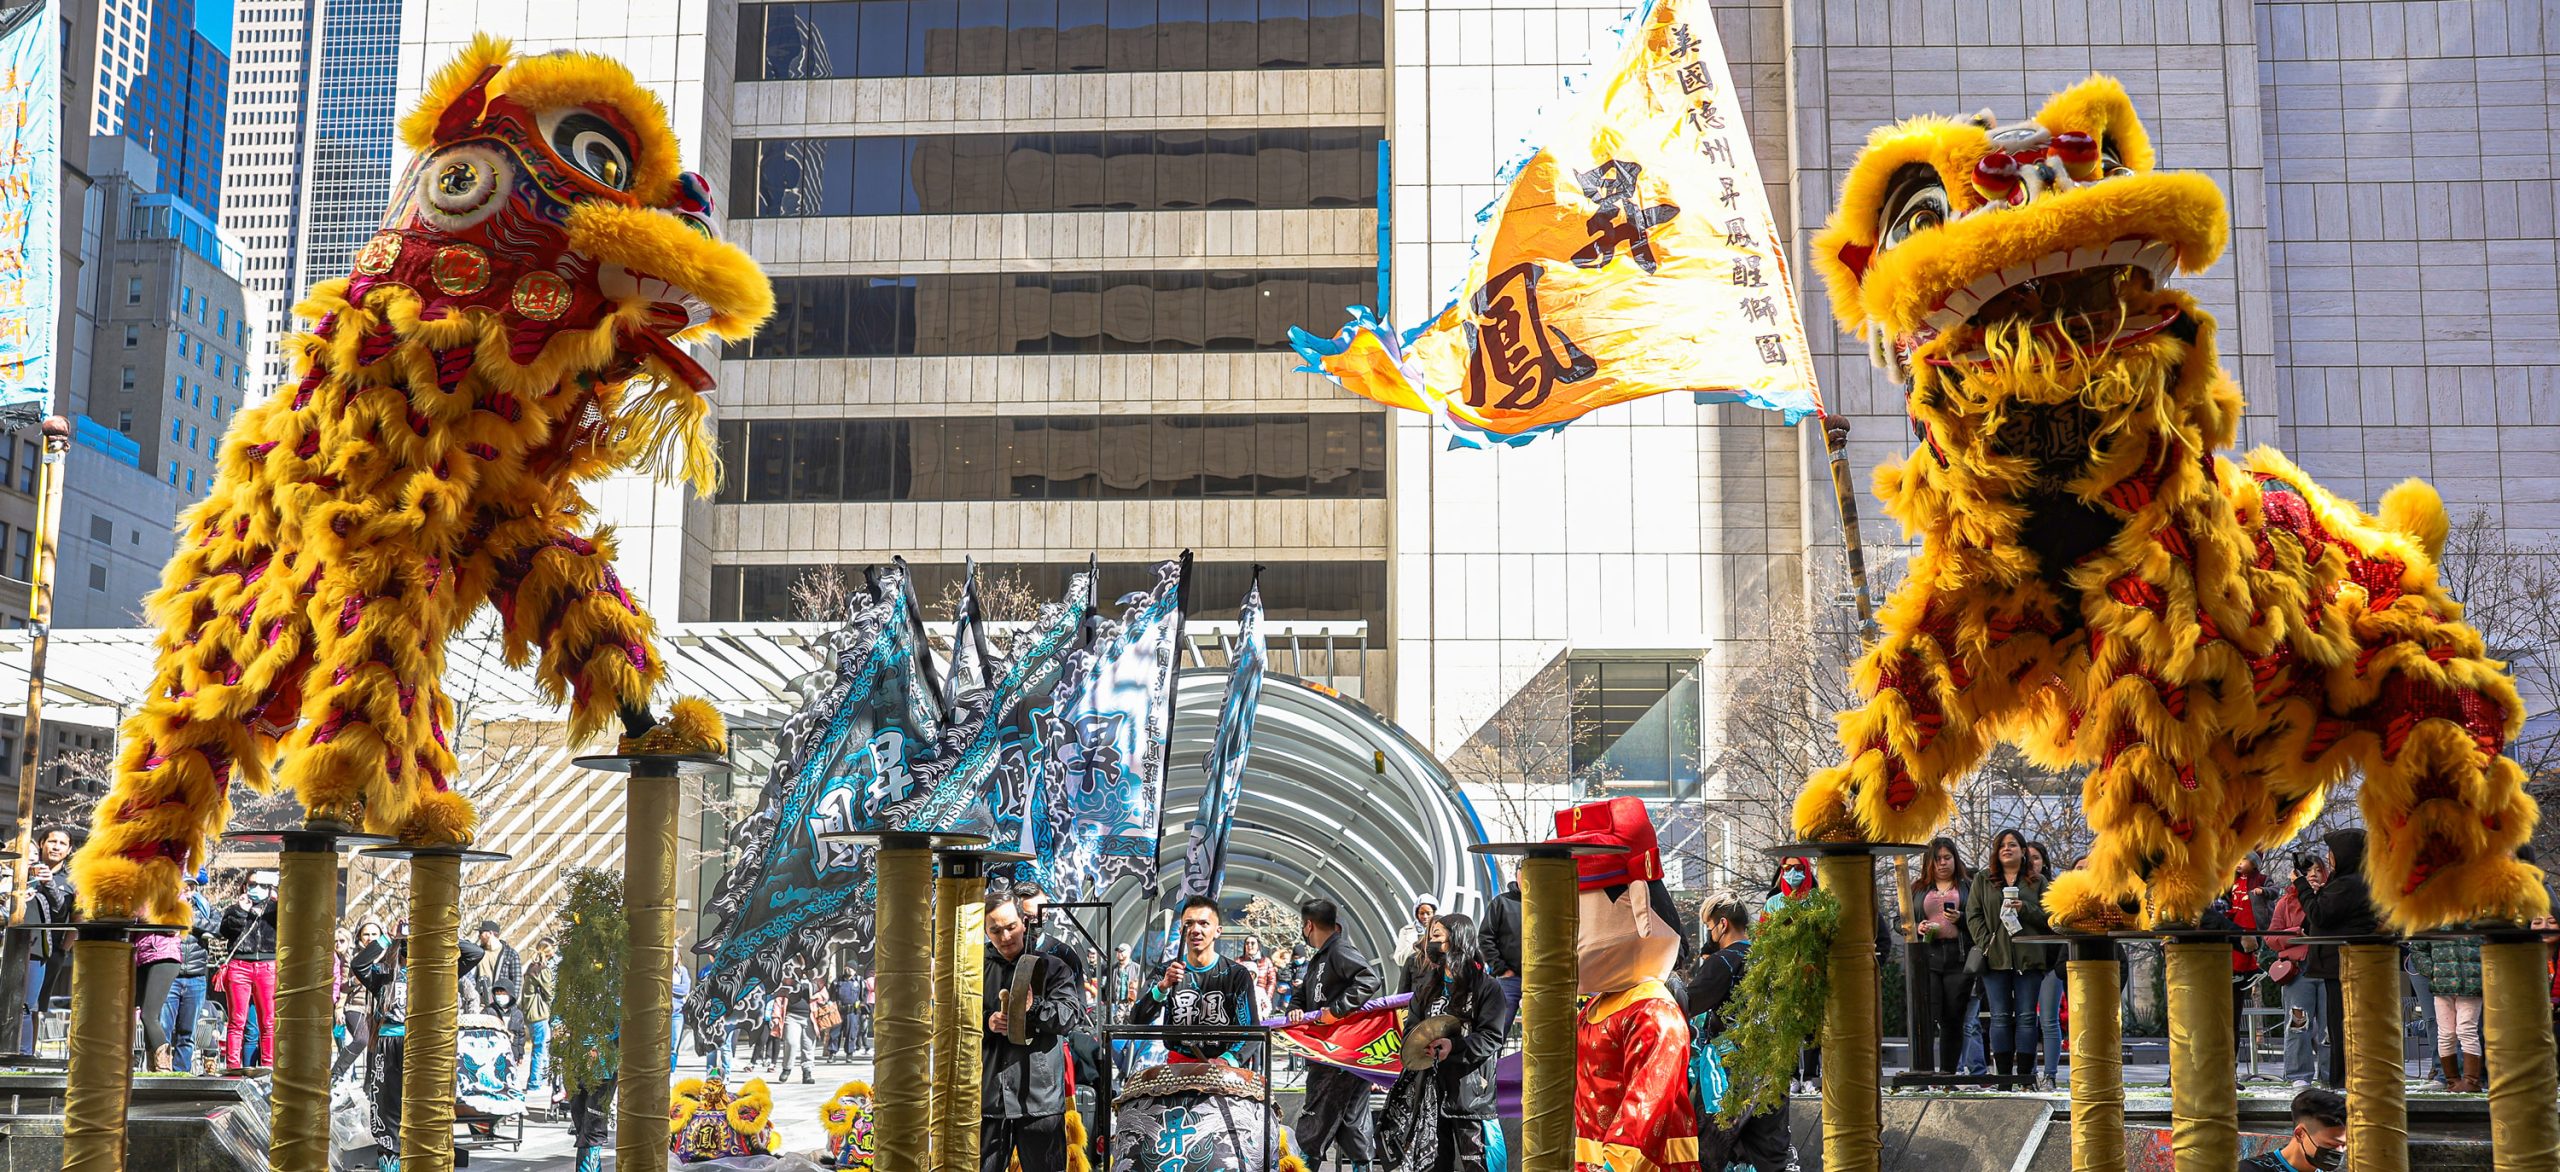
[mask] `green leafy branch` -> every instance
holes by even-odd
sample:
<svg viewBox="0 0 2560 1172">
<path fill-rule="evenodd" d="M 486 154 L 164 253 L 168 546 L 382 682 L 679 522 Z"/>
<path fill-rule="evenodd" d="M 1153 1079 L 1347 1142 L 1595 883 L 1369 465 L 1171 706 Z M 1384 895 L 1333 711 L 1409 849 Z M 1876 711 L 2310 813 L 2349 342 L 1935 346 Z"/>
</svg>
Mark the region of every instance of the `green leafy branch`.
<svg viewBox="0 0 2560 1172">
<path fill-rule="evenodd" d="M 1829 952 L 1840 925 L 1841 905 L 1832 893 L 1817 889 L 1804 898 L 1792 899 L 1766 916 L 1752 933 L 1749 965 L 1728 1003 L 1730 1026 L 1721 1037 L 1733 1044 L 1727 1068 L 1732 1083 L 1717 1117 L 1719 1127 L 1736 1127 L 1751 1113 L 1781 1109 L 1801 1050 L 1821 1024 L 1830 983 Z"/>
<path fill-rule="evenodd" d="M 612 1079 L 618 1065 L 618 1031 L 621 1003 L 621 975 L 627 930 L 623 912 L 622 877 L 614 872 L 591 868 L 572 868 L 565 873 L 568 897 L 558 916 L 557 935 L 562 944 L 555 988 L 553 1048 L 564 1085 L 578 1091 Z"/>
</svg>

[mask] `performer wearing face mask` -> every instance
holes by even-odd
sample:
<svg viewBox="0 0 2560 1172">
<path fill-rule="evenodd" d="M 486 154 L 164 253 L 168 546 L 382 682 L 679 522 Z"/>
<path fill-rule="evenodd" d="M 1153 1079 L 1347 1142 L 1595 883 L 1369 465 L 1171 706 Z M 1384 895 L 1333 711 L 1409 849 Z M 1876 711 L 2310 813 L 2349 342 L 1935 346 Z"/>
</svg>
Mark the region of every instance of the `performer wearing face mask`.
<svg viewBox="0 0 2560 1172">
<path fill-rule="evenodd" d="M 1312 949 L 1304 975 L 1294 991 L 1287 1018 L 1292 1027 L 1309 1020 L 1328 1022 L 1357 1011 L 1380 990 L 1380 980 L 1375 970 L 1340 930 L 1338 908 L 1332 901 L 1319 898 L 1301 903 L 1302 936 Z M 1304 1110 L 1296 1122 L 1296 1133 L 1309 1168 L 1320 1167 L 1328 1149 L 1337 1147 L 1349 1172 L 1366 1172 L 1374 1153 L 1368 1107 L 1370 1083 L 1355 1072 L 1320 1063 L 1308 1065 Z"/>
<path fill-rule="evenodd" d="M 2341 1093 L 2314 1086 L 2297 1093 L 2290 1110 L 2294 1126 L 2290 1139 L 2283 1147 L 2240 1162 L 2239 1172 L 2336 1172 L 2345 1166 L 2347 1103 Z"/>
<path fill-rule="evenodd" d="M 276 1028 L 275 1011 L 276 904 L 274 898 L 277 872 L 257 871 L 223 917 L 221 935 L 231 943 L 229 959 L 222 969 L 221 981 L 228 1011 L 223 1053 L 226 1072 L 235 1078 L 251 1072 L 244 1066 L 243 1043 L 250 1012 L 257 1013 L 259 1042 L 253 1065 L 258 1070 L 271 1069 Z"/>
</svg>

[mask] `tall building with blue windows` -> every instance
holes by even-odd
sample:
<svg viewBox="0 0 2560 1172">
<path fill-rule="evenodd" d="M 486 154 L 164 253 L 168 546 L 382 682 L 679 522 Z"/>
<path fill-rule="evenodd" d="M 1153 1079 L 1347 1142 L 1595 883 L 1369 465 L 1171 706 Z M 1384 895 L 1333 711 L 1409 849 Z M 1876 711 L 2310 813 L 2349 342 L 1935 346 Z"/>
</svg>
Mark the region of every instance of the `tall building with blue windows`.
<svg viewBox="0 0 2560 1172">
<path fill-rule="evenodd" d="M 104 0 L 99 6 L 97 69 L 90 132 L 130 138 L 157 157 L 165 191 L 211 214 L 220 204 L 230 65 L 228 54 L 195 29 L 195 0 Z"/>
<path fill-rule="evenodd" d="M 1387 107 L 1384 5 L 1366 0 L 826 0 L 739 5 L 729 232 L 774 275 L 779 309 L 763 332 L 724 355 L 722 453 L 730 473 L 709 525 L 707 618 L 790 618 L 790 585 L 813 567 L 909 560 L 928 598 L 960 574 L 966 556 L 1050 591 L 1093 553 L 1104 563 L 1106 597 L 1139 585 L 1145 563 L 1187 547 L 1197 554 L 1193 595 L 1205 616 L 1236 605 L 1257 564 L 1272 617 L 1368 621 L 1372 647 L 1384 634 L 1388 579 L 1387 423 L 1383 410 L 1294 374 L 1288 328 L 1343 320 L 1350 305 L 1377 305 L 1379 181 Z"/>
<path fill-rule="evenodd" d="M 240 0 L 235 15 L 232 112 L 222 224 L 244 243 L 247 285 L 258 334 L 252 384 L 261 394 L 286 380 L 289 373 L 277 344 L 298 326 L 289 317 L 290 307 L 313 282 L 346 274 L 355 248 L 370 235 L 387 200 L 395 147 L 395 99 L 402 0 Z"/>
<path fill-rule="evenodd" d="M 165 189 L 158 155 L 130 137 L 92 138 L 91 162 L 100 244 L 91 312 L 96 327 L 86 385 L 69 388 L 58 407 L 67 415 L 85 415 L 134 444 L 133 463 L 191 502 L 209 491 L 218 461 L 220 436 L 248 397 L 249 318 L 240 280 L 244 265 L 239 244 L 191 201 Z"/>
</svg>

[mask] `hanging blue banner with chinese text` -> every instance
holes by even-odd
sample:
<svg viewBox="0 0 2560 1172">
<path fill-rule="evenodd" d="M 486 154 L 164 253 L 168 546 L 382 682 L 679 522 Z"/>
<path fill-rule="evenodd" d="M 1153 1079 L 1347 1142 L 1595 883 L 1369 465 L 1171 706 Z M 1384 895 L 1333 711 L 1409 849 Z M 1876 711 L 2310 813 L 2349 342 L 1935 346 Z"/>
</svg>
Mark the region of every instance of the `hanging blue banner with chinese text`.
<svg viewBox="0 0 2560 1172">
<path fill-rule="evenodd" d="M 1123 876 L 1154 883 L 1162 828 L 1162 796 L 1191 554 L 1157 565 L 1153 588 L 1129 598 L 1118 629 L 1092 638 L 1070 655 L 1047 707 L 1032 714 L 1038 740 L 1030 755 L 1030 804 L 1024 823 L 1024 849 L 1036 857 L 1029 866 L 1053 895 L 1068 900 L 1097 898 Z"/>
<path fill-rule="evenodd" d="M 1213 743 L 1203 763 L 1205 782 L 1197 819 L 1192 825 L 1180 898 L 1198 895 L 1215 896 L 1223 889 L 1228 854 L 1227 847 L 1239 799 L 1268 655 L 1260 625 L 1263 610 L 1257 575 L 1239 612 L 1238 633 L 1232 654 L 1230 680 Z"/>
<path fill-rule="evenodd" d="M 873 573 L 866 589 L 855 594 L 846 621 L 820 644 L 829 667 L 798 687 L 809 702 L 785 722 L 777 737 L 776 756 L 755 813 L 732 833 L 741 849 L 707 908 L 718 924 L 696 949 L 711 956 L 684 1008 L 701 1037 L 717 1037 L 717 1023 L 754 990 L 778 988 L 786 960 L 815 957 L 839 934 L 867 942 L 875 931 L 868 849 L 821 841 L 826 834 L 888 825 L 915 801 L 913 777 L 937 752 L 944 710 L 904 562 Z"/>
</svg>

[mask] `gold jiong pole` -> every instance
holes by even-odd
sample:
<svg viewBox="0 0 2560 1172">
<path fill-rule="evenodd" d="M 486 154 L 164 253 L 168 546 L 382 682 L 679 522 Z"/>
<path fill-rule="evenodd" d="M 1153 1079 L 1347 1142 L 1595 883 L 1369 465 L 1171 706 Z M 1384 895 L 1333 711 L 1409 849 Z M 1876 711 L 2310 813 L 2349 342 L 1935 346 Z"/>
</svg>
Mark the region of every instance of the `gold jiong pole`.
<svg viewBox="0 0 2560 1172">
<path fill-rule="evenodd" d="M 928 1015 L 933 1034 L 933 1076 L 930 1091 L 926 1158 L 930 1167 L 947 1170 L 953 1168 L 948 1159 L 949 1130 L 962 1113 L 952 1093 L 956 1036 L 963 1019 L 954 1000 L 956 931 L 945 900 L 951 886 L 947 876 L 937 880 L 928 906 L 932 912 L 932 977 L 934 996 Z M 947 853 L 942 860 L 948 865 Z"/>
<path fill-rule="evenodd" d="M 327 1172 L 329 1164 L 329 1076 L 333 1057 L 332 934 L 337 918 L 337 857 L 325 836 L 287 834 L 279 864 L 275 1067 L 272 1092 L 270 1165 L 279 1172 Z"/>
<path fill-rule="evenodd" d="M 982 1020 L 978 1012 L 983 999 L 985 864 L 970 851 L 945 851 L 940 855 L 943 867 L 938 886 L 943 941 L 936 958 L 949 957 L 949 964 L 937 967 L 940 1036 L 935 1049 L 936 1087 L 946 1105 L 935 1153 L 947 1172 L 976 1172 L 979 1163 L 982 1090 Z"/>
<path fill-rule="evenodd" d="M 126 1116 L 130 1095 L 133 1019 L 133 947 L 118 929 L 84 927 L 73 949 L 71 1034 L 63 1119 L 64 1169 L 68 1172 L 124 1172 L 126 1153 Z"/>
<path fill-rule="evenodd" d="M 932 922 L 925 913 L 932 904 L 932 855 L 920 835 L 914 843 L 883 844 L 876 854 L 878 926 L 875 944 L 875 1086 L 878 1136 L 875 1160 L 876 1172 L 923 1172 L 928 1168 L 932 1033 L 928 1003 L 933 994 L 931 964 Z"/>
<path fill-rule="evenodd" d="M 2121 969 L 2109 940 L 2100 939 L 2074 942 L 2067 967 L 2071 1044 L 2070 1079 L 2072 1172 L 2123 1172 L 2125 1168 L 2123 1059 L 2121 1043 Z"/>
<path fill-rule="evenodd" d="M 56 414 L 43 422 L 44 450 L 39 473 L 38 517 L 28 603 L 30 643 L 24 715 L 19 743 L 13 860 L 10 865 L 15 895 L 0 917 L 12 924 L 23 922 L 32 891 L 27 868 L 34 855 L 37 791 L 56 540 L 61 509 L 63 463 L 72 429 L 66 419 Z M 21 1036 L 22 1024 L 43 1008 L 24 1001 L 31 952 L 43 937 L 34 932 L 0 932 L 0 1053 L 33 1054 L 34 1036 Z"/>
<path fill-rule="evenodd" d="M 458 962 L 462 859 L 456 854 L 420 851 L 410 861 L 410 934 L 406 948 L 407 1032 L 403 1056 L 400 1132 L 401 1172 L 450 1172 L 455 1166 L 453 1128 L 456 1080 L 456 1050 L 459 1009 Z"/>
<path fill-rule="evenodd" d="M 1528 855 L 1519 865 L 1524 921 L 1520 1018 L 1523 1025 L 1522 1172 L 1569 1172 L 1577 1163 L 1575 1135 L 1577 955 L 1579 898 L 1577 865 L 1570 855 Z"/>
<path fill-rule="evenodd" d="M 1824 1065 L 1821 1089 L 1823 1162 L 1826 1172 L 1874 1172 L 1879 1167 L 1881 1140 L 1881 1082 L 1877 979 L 1874 945 L 1875 901 L 1873 859 L 1867 854 L 1830 854 L 1816 859 L 1820 885 L 1841 901 L 1840 924 L 1829 953 L 1830 983 L 1822 1030 Z"/>
<path fill-rule="evenodd" d="M 627 941 L 621 981 L 620 1068 L 633 1074 L 616 1082 L 616 1167 L 622 1172 L 664 1172 L 669 1162 L 668 1122 L 671 1087 L 663 1073 L 671 1068 L 676 863 L 679 781 L 674 761 L 635 760 L 627 783 L 624 858 Z"/>
<path fill-rule="evenodd" d="M 2536 938 L 2495 939 L 2483 944 L 2484 1028 L 2493 1167 L 2497 1172 L 2552 1172 L 2560 1167 L 2560 1111 L 2553 1107 L 2560 1094 L 2560 1075 L 2553 1063 L 2555 1041 L 2549 1000 L 2545 945 Z"/>
<path fill-rule="evenodd" d="M 2348 1112 L 2347 1164 L 2358 1172 L 2407 1172 L 2409 1165 L 2405 1084 L 2405 1045 L 2401 1014 L 2401 980 L 2398 945 L 2385 943 L 2340 945 Z"/>
<path fill-rule="evenodd" d="M 2232 1031 L 2231 944 L 2220 940 L 2172 940 L 2165 945 L 2167 985 L 2173 1157 L 2177 1172 L 2225 1172 L 2238 1164 L 2238 1111 L 2235 1079 L 2225 1068 L 2235 1052 Z"/>
</svg>

